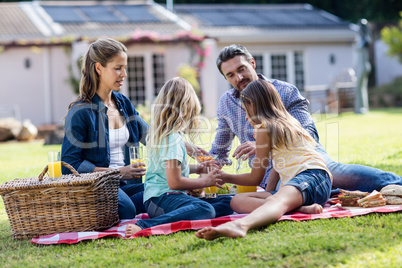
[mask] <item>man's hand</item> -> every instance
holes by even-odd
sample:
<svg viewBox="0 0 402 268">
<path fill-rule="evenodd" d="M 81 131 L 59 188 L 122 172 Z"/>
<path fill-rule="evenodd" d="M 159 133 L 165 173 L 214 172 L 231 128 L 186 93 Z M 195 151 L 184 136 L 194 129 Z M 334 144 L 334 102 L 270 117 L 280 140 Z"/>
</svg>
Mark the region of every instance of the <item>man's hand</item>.
<svg viewBox="0 0 402 268">
<path fill-rule="evenodd" d="M 256 145 L 255 141 L 249 141 L 245 143 L 244 143 L 237 147 L 232 156 L 233 157 L 238 160 L 241 156 L 243 160 L 243 161 L 247 160 L 250 156 L 255 155 L 256 151 Z"/>
<path fill-rule="evenodd" d="M 205 150 L 204 149 L 192 144 L 185 142 L 185 145 L 187 153 L 190 157 L 194 158 L 199 155 L 209 155 L 209 153 Z"/>
</svg>

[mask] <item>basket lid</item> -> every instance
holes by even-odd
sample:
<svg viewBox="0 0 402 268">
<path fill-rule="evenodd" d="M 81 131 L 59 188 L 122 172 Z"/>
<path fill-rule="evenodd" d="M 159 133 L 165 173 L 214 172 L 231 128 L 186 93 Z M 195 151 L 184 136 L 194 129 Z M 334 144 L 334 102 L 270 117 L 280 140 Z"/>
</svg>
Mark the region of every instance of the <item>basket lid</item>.
<svg viewBox="0 0 402 268">
<path fill-rule="evenodd" d="M 79 174 L 78 176 L 73 174 L 64 175 L 60 178 L 56 179 L 51 179 L 48 177 L 44 177 L 40 180 L 38 177 L 24 178 L 15 179 L 11 181 L 6 182 L 0 185 L 0 194 L 10 191 L 14 190 L 35 189 L 48 188 L 52 187 L 73 186 L 79 186 L 91 185 L 105 177 L 113 177 L 119 180 L 121 179 L 120 171 L 117 169 L 112 170 L 104 172 L 96 172 Z"/>
</svg>

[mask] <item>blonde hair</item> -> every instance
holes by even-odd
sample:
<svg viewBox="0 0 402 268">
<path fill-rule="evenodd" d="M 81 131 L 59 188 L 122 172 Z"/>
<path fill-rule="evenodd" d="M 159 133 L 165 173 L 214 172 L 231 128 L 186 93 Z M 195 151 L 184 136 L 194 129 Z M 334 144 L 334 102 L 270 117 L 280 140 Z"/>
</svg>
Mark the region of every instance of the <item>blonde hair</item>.
<svg viewBox="0 0 402 268">
<path fill-rule="evenodd" d="M 147 149 L 158 153 L 159 148 L 165 146 L 161 143 L 169 135 L 176 132 L 183 134 L 189 134 L 190 139 L 192 142 L 196 133 L 192 130 L 196 130 L 199 124 L 197 117 L 202 109 L 198 98 L 191 84 L 186 80 L 179 77 L 175 77 L 166 82 L 161 89 L 152 106 L 150 128 L 147 138 Z M 168 144 L 166 139 L 166 147 Z"/>
<path fill-rule="evenodd" d="M 270 137 L 271 144 L 270 145 L 271 152 L 283 146 L 289 147 L 290 143 L 291 143 L 298 139 L 303 139 L 313 146 L 316 145 L 316 142 L 294 117 L 290 114 L 288 112 L 284 106 L 279 94 L 274 85 L 267 81 L 260 79 L 252 82 L 241 92 L 240 98 L 242 102 L 253 122 L 257 124 L 262 124 L 267 130 Z"/>
<path fill-rule="evenodd" d="M 69 110 L 75 103 L 82 101 L 90 103 L 98 88 L 99 84 L 99 76 L 95 69 L 95 65 L 98 61 L 103 67 L 106 67 L 108 62 L 112 61 L 113 58 L 123 52 L 127 54 L 127 48 L 120 42 L 116 40 L 109 38 L 102 38 L 104 39 L 99 39 L 91 44 L 90 45 L 85 55 L 83 56 L 81 72 L 82 76 L 80 82 L 80 90 L 78 98 L 68 106 Z"/>
</svg>

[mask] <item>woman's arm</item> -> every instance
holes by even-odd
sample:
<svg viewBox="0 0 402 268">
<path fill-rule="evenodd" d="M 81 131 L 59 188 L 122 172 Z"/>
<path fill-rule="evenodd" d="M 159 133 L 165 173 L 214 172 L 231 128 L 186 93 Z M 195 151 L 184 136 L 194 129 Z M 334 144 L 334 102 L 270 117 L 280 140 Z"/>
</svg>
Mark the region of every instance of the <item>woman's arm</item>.
<svg viewBox="0 0 402 268">
<path fill-rule="evenodd" d="M 88 136 L 89 134 L 87 123 L 88 120 L 86 116 L 87 115 L 86 110 L 87 109 L 86 105 L 78 105 L 80 106 L 73 107 L 68 113 L 65 120 L 65 134 L 63 140 L 61 151 L 61 159 L 66 162 L 73 166 L 79 173 L 86 173 L 94 171 L 95 165 L 90 161 L 86 160 L 82 158 L 82 152 L 83 148 L 91 148 L 97 145 L 97 141 L 95 136 L 99 136 L 95 132 L 93 138 Z M 68 169 L 63 167 L 63 174 L 67 174 L 72 173 Z"/>
<path fill-rule="evenodd" d="M 218 169 L 213 170 L 207 174 L 203 174 L 197 179 L 193 179 L 181 176 L 181 169 L 179 160 L 172 159 L 172 160 L 165 160 L 166 170 L 166 175 L 168 184 L 170 189 L 175 190 L 190 190 L 202 188 L 216 185 L 216 183 L 221 183 L 220 177 Z"/>
</svg>

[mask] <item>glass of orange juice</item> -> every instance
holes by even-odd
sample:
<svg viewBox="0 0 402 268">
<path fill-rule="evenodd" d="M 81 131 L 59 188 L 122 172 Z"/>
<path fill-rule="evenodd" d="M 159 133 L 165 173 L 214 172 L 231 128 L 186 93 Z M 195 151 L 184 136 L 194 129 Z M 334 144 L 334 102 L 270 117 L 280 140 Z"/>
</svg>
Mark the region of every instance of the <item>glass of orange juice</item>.
<svg viewBox="0 0 402 268">
<path fill-rule="evenodd" d="M 144 163 L 143 156 L 143 147 L 138 145 L 134 145 L 136 146 L 132 146 L 129 148 L 130 156 L 130 164 L 138 163 L 140 162 Z M 139 166 L 143 168 L 145 166 Z M 144 179 L 143 177 L 143 181 L 144 183 Z"/>
<path fill-rule="evenodd" d="M 237 185 L 237 193 L 255 192 L 257 191 L 257 186 L 247 186 Z"/>
<path fill-rule="evenodd" d="M 61 169 L 61 163 L 60 152 L 58 151 L 50 151 L 52 152 L 48 152 L 48 168 L 49 178 L 54 179 L 59 178 L 62 176 Z"/>
<path fill-rule="evenodd" d="M 249 186 L 237 185 L 236 187 L 237 191 L 235 192 L 239 193 L 254 192 L 258 191 L 257 190 L 257 186 Z M 241 172 L 240 170 L 243 164 L 243 161 L 241 156 L 237 161 L 238 161 L 236 170 L 236 174 L 239 174 L 244 173 L 243 170 Z"/>
<path fill-rule="evenodd" d="M 205 187 L 204 189 L 205 197 L 208 198 L 213 198 L 217 197 L 218 191 L 218 190 L 217 186 L 212 186 L 208 187 Z M 207 168 L 208 173 L 212 171 L 214 169 L 210 167 Z"/>
</svg>

